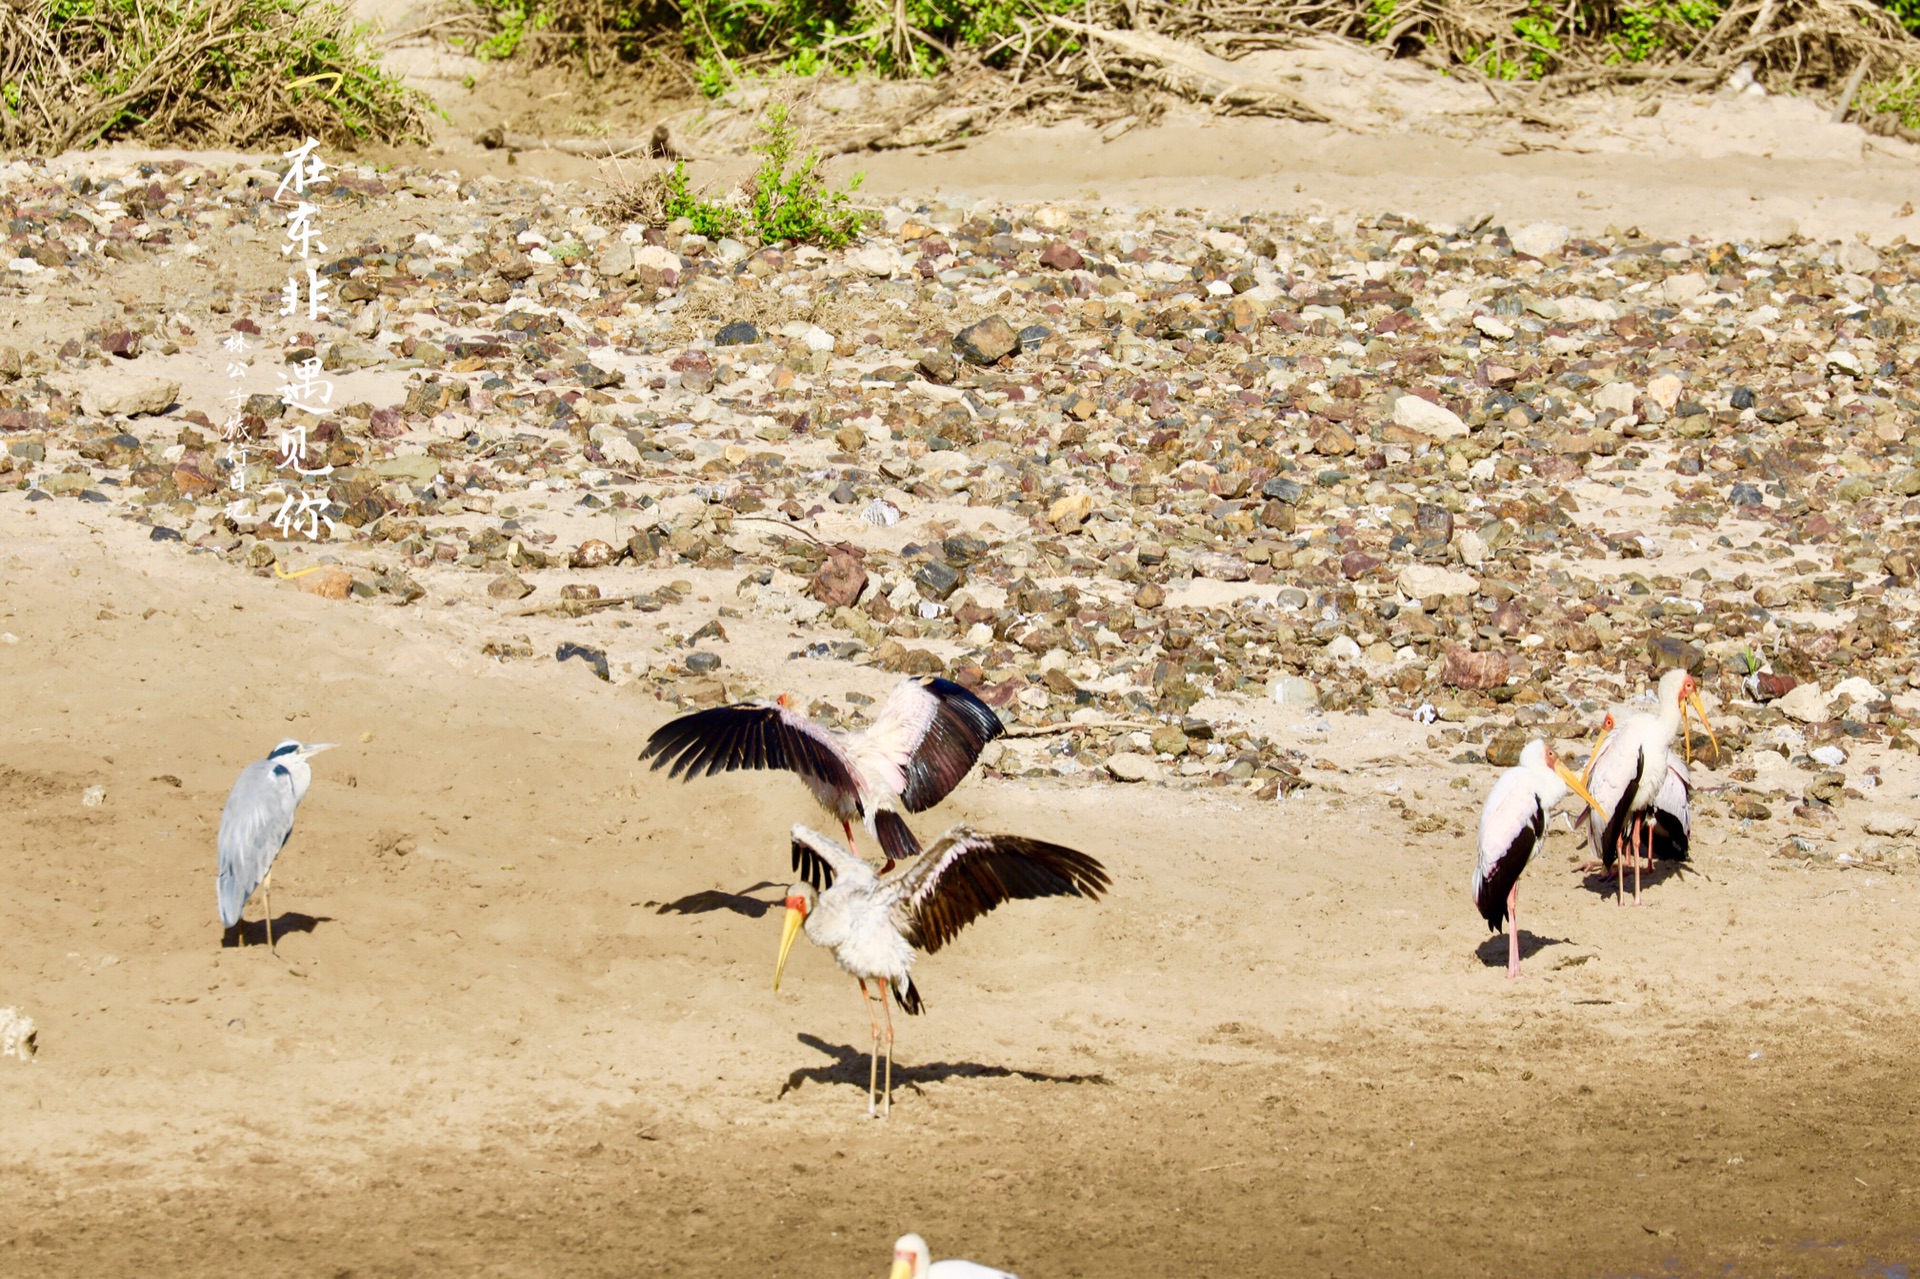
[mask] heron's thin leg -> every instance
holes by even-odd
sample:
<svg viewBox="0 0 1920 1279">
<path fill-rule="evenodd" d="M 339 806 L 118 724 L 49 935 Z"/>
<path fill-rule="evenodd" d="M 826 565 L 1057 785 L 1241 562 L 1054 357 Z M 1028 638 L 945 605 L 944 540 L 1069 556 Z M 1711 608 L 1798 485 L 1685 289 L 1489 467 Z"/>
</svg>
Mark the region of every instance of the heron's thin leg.
<svg viewBox="0 0 1920 1279">
<path fill-rule="evenodd" d="M 270 873 L 262 879 L 261 888 L 265 910 L 265 916 L 266 932 L 270 950 L 274 950 L 274 945 L 272 929 L 272 916 L 270 900 Z"/>
<path fill-rule="evenodd" d="M 888 984 L 884 982 L 880 1001 L 885 1014 L 885 1047 L 886 1053 L 885 1086 L 882 1115 L 883 1119 L 890 1116 L 891 1082 L 891 1056 L 894 1036 L 891 1021 L 891 1007 L 887 1000 Z"/>
<path fill-rule="evenodd" d="M 869 1095 L 869 1117 L 875 1117 L 875 1096 L 877 1084 L 878 1054 L 881 1035 L 879 1021 L 874 1013 L 866 978 L 862 977 L 858 979 L 863 1001 L 869 1016 L 871 1033 Z"/>
</svg>

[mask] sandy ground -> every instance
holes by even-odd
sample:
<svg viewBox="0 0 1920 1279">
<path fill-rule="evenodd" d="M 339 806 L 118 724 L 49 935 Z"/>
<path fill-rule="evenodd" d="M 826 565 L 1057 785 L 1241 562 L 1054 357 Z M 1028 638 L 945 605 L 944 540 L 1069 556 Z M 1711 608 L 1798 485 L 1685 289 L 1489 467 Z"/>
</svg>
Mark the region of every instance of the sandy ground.
<svg viewBox="0 0 1920 1279">
<path fill-rule="evenodd" d="M 1155 127 L 1069 125 L 998 130 L 940 150 L 896 150 L 839 157 L 829 171 L 864 174 L 867 196 L 1077 202 L 1116 208 L 1164 206 L 1226 212 L 1399 213 L 1427 223 L 1451 224 L 1486 216 L 1508 227 L 1546 219 L 1591 235 L 1638 226 L 1647 236 L 1717 240 L 1800 235 L 1823 241 L 1864 235 L 1877 244 L 1920 234 L 1913 201 L 1920 184 L 1920 147 L 1831 121 L 1831 102 L 1764 92 L 1656 94 L 1630 91 L 1542 101 L 1517 121 L 1478 91 L 1407 63 L 1383 63 L 1349 45 L 1312 43 L 1250 56 L 1233 66 L 1323 106 L 1340 125 L 1215 115 L 1176 107 Z M 695 177 L 718 181 L 750 167 L 735 151 L 756 136 L 747 122 L 715 125 L 727 106 L 651 99 L 555 67 L 530 80 L 512 66 L 462 57 L 442 46 L 402 42 L 388 52 L 389 62 L 431 93 L 444 111 L 433 149 L 437 162 L 462 169 L 607 184 L 634 169 L 553 151 L 487 151 L 473 138 L 494 125 L 547 138 L 644 137 L 662 120 L 701 157 Z M 404 2 L 362 0 L 391 26 L 416 20 Z M 837 91 L 851 107 L 862 95 L 851 87 Z"/>
<path fill-rule="evenodd" d="M 1299 1274 L 1847 1274 L 1920 1256 L 1915 904 L 1910 880 L 1871 870 L 1787 869 L 1730 822 L 1703 825 L 1697 874 L 1662 881 L 1635 912 L 1568 870 L 1571 839 L 1558 833 L 1521 894 L 1530 976 L 1514 984 L 1465 895 L 1472 814 L 1491 769 L 1410 764 L 1421 729 L 1389 716 L 1298 722 L 1325 752 L 1315 787 L 1272 807 L 1169 791 L 969 782 L 940 814 L 1095 848 L 1118 884 L 1108 903 L 1042 902 L 1002 910 L 919 969 L 930 1012 L 900 1024 L 898 1108 L 887 1124 L 864 1119 L 864 1023 L 849 980 L 804 946 L 780 995 L 770 991 L 788 823 L 815 817 L 797 782 L 733 777 L 683 787 L 642 771 L 635 751 L 663 712 L 635 690 L 593 681 L 578 664 L 496 664 L 476 657 L 465 606 L 353 609 L 162 546 L 69 504 L 57 519 L 0 496 L 0 859 L 0 997 L 37 1017 L 43 1049 L 31 1065 L 0 1060 L 0 1252 L 9 1273 L 776 1274 L 877 1274 L 898 1231 L 1032 1275 Z M 212 843 L 225 790 L 239 767 L 283 735 L 334 740 L 274 883 L 280 952 L 220 947 L 212 900 Z M 1393 801 L 1450 825 L 1420 837 Z M 1919 790 L 1910 766 L 1886 784 L 1905 803 Z"/>
<path fill-rule="evenodd" d="M 1774 842 L 1723 817 L 1701 823 L 1695 873 L 1658 882 L 1642 910 L 1621 909 L 1578 873 L 1563 829 L 1522 883 L 1528 978 L 1516 984 L 1466 897 L 1474 816 L 1493 769 L 1435 764 L 1422 728 L 1386 715 L 1288 720 L 1321 762 L 1313 787 L 1275 805 L 1156 789 L 971 780 L 934 816 L 1074 843 L 1102 856 L 1117 882 L 1107 903 L 1039 902 L 1002 909 L 917 970 L 930 1012 L 898 1023 L 897 1109 L 886 1124 L 864 1119 L 866 1025 L 849 980 L 803 945 L 778 996 L 770 990 L 790 822 L 819 820 L 797 781 L 746 776 L 670 785 L 634 759 L 665 711 L 634 684 L 600 684 L 578 663 L 493 663 L 478 641 L 511 626 L 471 598 L 404 609 L 334 604 L 145 539 L 143 529 L 9 491 L 0 502 L 0 998 L 40 1023 L 37 1060 L 0 1059 L 0 1271 L 10 1274 L 879 1274 L 898 1232 L 1034 1277 L 1208 1274 L 1896 1275 L 1920 1257 L 1920 905 L 1911 876 L 1777 860 Z M 1531 152 L 1259 123 L 1176 123 L 1100 146 L 1068 133 L 1007 135 L 955 154 L 868 160 L 873 189 L 1190 204 L 1462 211 L 1716 235 L 1741 216 L 1792 216 L 1808 234 L 1897 234 L 1915 170 L 1906 153 L 1857 147 L 1829 159 Z M 213 906 L 213 834 L 236 771 L 284 736 L 333 741 L 273 884 L 279 958 L 266 951 L 256 903 L 247 948 L 222 948 Z M 879 671 L 800 661 L 796 687 L 883 690 Z M 1920 766 L 1866 751 L 1895 805 L 1920 801 Z"/>
</svg>

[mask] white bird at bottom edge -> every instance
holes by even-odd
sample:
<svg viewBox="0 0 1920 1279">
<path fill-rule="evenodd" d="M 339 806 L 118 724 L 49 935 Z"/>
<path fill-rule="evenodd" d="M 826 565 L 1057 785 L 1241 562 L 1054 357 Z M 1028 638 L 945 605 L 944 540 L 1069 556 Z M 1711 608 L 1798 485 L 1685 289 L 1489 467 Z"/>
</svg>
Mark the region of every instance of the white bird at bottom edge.
<svg viewBox="0 0 1920 1279">
<path fill-rule="evenodd" d="M 890 1279 L 1019 1279 L 1012 1273 L 970 1261 L 951 1259 L 934 1262 L 930 1260 L 930 1250 L 924 1239 L 915 1232 L 901 1236 L 896 1242 Z"/>
</svg>

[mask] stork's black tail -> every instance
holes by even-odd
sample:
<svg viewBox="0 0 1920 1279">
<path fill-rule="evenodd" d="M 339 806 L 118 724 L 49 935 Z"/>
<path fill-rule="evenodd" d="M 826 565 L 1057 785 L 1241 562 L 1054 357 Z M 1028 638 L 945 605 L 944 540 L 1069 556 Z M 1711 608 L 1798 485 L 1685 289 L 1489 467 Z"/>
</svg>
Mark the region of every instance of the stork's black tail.
<svg viewBox="0 0 1920 1279">
<path fill-rule="evenodd" d="M 891 984 L 895 999 L 902 1011 L 910 1015 L 918 1015 L 924 1011 L 924 1005 L 917 989 L 914 985 L 910 975 L 906 975 L 897 983 Z"/>
<path fill-rule="evenodd" d="M 1658 808 L 1653 814 L 1652 851 L 1655 859 L 1679 862 L 1689 861 L 1689 835 L 1678 816 Z"/>
<path fill-rule="evenodd" d="M 885 855 L 891 862 L 900 863 L 912 860 L 920 855 L 922 846 L 899 813 L 891 809 L 881 809 L 873 813 L 873 824 L 875 833 Z"/>
</svg>

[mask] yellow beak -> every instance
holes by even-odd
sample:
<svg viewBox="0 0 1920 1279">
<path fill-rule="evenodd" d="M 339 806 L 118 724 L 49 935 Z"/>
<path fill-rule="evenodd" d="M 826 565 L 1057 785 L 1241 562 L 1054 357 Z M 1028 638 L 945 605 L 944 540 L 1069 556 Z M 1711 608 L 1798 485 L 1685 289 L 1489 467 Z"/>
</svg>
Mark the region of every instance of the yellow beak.
<svg viewBox="0 0 1920 1279">
<path fill-rule="evenodd" d="M 1580 780 L 1584 783 L 1590 776 L 1591 772 L 1597 761 L 1601 748 L 1612 730 L 1603 723 L 1602 727 L 1588 761 L 1580 775 Z"/>
<path fill-rule="evenodd" d="M 1572 792 L 1586 803 L 1599 817 L 1603 823 L 1609 821 L 1610 817 L 1590 794 L 1581 777 L 1577 776 L 1562 763 L 1556 760 L 1553 766 L 1556 773 L 1568 786 Z"/>
<path fill-rule="evenodd" d="M 893 1262 L 890 1274 L 890 1279 L 913 1279 L 913 1262 L 906 1257 L 896 1256 Z"/>
<path fill-rule="evenodd" d="M 805 912 L 795 907 L 788 907 L 786 912 L 774 981 L 774 991 L 778 991 L 781 977 L 791 949 L 805 919 Z"/>
<path fill-rule="evenodd" d="M 1720 753 L 1717 740 L 1709 723 L 1702 701 L 1697 691 L 1689 695 L 1688 704 L 1694 713 L 1698 715 L 1703 729 L 1707 734 L 1713 746 L 1716 764 Z M 1687 739 L 1687 762 L 1691 764 L 1690 744 L 1691 740 L 1689 722 L 1683 708 L 1683 718 Z"/>
</svg>

